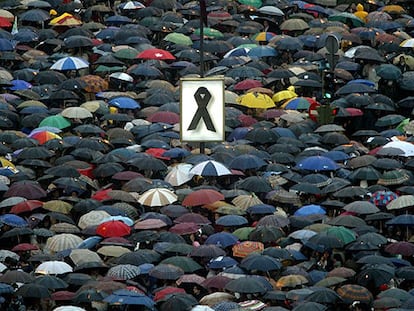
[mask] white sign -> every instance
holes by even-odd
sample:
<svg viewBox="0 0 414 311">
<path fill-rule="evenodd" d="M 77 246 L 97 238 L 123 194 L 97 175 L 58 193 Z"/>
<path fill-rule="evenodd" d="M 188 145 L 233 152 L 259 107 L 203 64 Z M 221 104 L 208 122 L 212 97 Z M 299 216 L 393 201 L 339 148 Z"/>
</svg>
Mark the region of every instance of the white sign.
<svg viewBox="0 0 414 311">
<path fill-rule="evenodd" d="M 180 131 L 181 141 L 188 142 L 208 142 L 223 141 L 225 137 L 224 124 L 225 126 L 224 109 L 224 80 L 221 78 L 182 78 L 180 82 L 181 101 L 180 102 Z"/>
</svg>

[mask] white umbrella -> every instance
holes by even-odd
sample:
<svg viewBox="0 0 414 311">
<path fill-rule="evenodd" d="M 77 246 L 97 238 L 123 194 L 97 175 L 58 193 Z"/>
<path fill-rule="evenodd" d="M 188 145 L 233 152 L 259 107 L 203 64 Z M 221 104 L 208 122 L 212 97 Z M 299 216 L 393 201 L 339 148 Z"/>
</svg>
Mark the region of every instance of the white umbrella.
<svg viewBox="0 0 414 311">
<path fill-rule="evenodd" d="M 77 70 L 90 67 L 89 66 L 89 64 L 86 60 L 82 59 L 84 58 L 68 56 L 70 57 L 65 57 L 60 59 L 53 64 L 50 68 L 52 70 L 64 71 L 69 70 Z"/>
<path fill-rule="evenodd" d="M 87 311 L 83 308 L 75 306 L 68 305 L 66 306 L 60 306 L 52 310 L 55 311 Z"/>
<path fill-rule="evenodd" d="M 92 251 L 88 249 L 73 249 L 70 253 L 69 257 L 76 266 L 90 262 L 98 262 L 103 263 L 101 258 L 97 253 Z"/>
<path fill-rule="evenodd" d="M 65 109 L 61 112 L 61 114 L 62 116 L 69 119 L 80 119 L 93 118 L 93 116 L 91 112 L 85 108 L 79 107 L 69 107 Z"/>
<path fill-rule="evenodd" d="M 127 73 L 119 72 L 115 72 L 111 74 L 110 73 L 109 77 L 112 78 L 123 81 L 129 82 L 133 82 L 134 80 L 134 78 L 128 74 Z"/>
<path fill-rule="evenodd" d="M 45 248 L 46 249 L 53 252 L 58 252 L 69 249 L 76 248 L 79 244 L 83 242 L 83 238 L 82 240 L 79 236 L 73 234 L 63 233 L 64 234 L 59 234 L 51 237 L 47 239 L 46 245 Z"/>
<path fill-rule="evenodd" d="M 70 265 L 63 261 L 47 261 L 42 263 L 36 268 L 35 273 L 44 274 L 49 274 L 56 275 L 63 274 L 71 272 L 73 272 L 73 268 Z"/>
<path fill-rule="evenodd" d="M 171 169 L 165 177 L 164 180 L 169 183 L 173 186 L 177 187 L 182 185 L 191 180 L 194 175 L 194 174 L 190 173 L 191 168 L 194 167 L 190 164 L 182 163 L 171 168 Z"/>
<path fill-rule="evenodd" d="M 146 191 L 142 194 L 138 200 L 139 203 L 145 206 L 163 206 L 171 204 L 177 201 L 177 195 L 172 191 L 168 189 L 164 188 L 153 188 L 155 189 L 150 189 Z"/>
<path fill-rule="evenodd" d="M 96 226 L 102 223 L 103 220 L 108 218 L 112 216 L 108 213 L 104 211 L 91 211 L 81 216 L 78 223 L 78 227 L 82 229 L 84 229 L 91 226 Z"/>
<path fill-rule="evenodd" d="M 284 12 L 275 6 L 263 6 L 256 11 L 266 15 L 280 16 L 284 16 L 285 15 Z"/>
<path fill-rule="evenodd" d="M 191 174 L 202 176 L 213 176 L 217 177 L 220 176 L 231 175 L 232 173 L 229 168 L 228 168 L 223 164 L 219 162 L 212 160 L 208 160 L 200 163 L 194 166 L 190 171 Z"/>
<path fill-rule="evenodd" d="M 386 205 L 387 210 L 394 210 L 406 208 L 414 206 L 414 195 L 402 195 L 397 198 L 393 200 Z"/>
<path fill-rule="evenodd" d="M 412 144 L 408 142 L 402 141 L 391 141 L 383 146 L 381 149 L 382 150 L 386 151 L 387 148 L 399 149 L 403 152 L 399 155 L 406 157 L 414 156 L 414 144 Z"/>
</svg>

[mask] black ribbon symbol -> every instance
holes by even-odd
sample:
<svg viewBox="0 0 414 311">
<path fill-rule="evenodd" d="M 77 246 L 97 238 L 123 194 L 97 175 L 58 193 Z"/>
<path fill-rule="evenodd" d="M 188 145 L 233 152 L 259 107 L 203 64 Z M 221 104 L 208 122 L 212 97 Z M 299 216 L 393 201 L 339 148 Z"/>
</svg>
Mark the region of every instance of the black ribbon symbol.
<svg viewBox="0 0 414 311">
<path fill-rule="evenodd" d="M 206 124 L 207 129 L 211 131 L 216 132 L 215 128 L 212 121 L 208 111 L 207 108 L 212 96 L 211 95 L 207 88 L 203 87 L 199 87 L 196 92 L 195 91 L 194 97 L 198 106 L 198 108 L 188 128 L 188 130 L 192 130 L 196 129 L 201 119 L 203 119 L 205 124 Z"/>
</svg>

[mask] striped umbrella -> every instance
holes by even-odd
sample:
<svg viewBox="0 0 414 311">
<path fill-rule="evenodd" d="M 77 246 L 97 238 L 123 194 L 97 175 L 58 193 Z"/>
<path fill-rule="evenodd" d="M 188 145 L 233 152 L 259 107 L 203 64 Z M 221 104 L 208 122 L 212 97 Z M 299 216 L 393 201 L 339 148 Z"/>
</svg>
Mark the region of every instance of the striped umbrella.
<svg viewBox="0 0 414 311">
<path fill-rule="evenodd" d="M 146 206 L 165 206 L 173 203 L 177 201 L 177 195 L 172 191 L 168 189 L 164 188 L 153 188 L 155 189 L 150 189 L 143 193 L 138 200 L 139 203 Z"/>
<path fill-rule="evenodd" d="M 89 67 L 89 63 L 85 60 L 79 57 L 78 57 L 68 56 L 70 57 L 65 57 L 60 59 L 51 66 L 50 69 L 55 70 L 62 71 L 73 70 L 77 70 Z"/>
<path fill-rule="evenodd" d="M 110 268 L 107 273 L 107 276 L 111 277 L 117 280 L 128 280 L 132 279 L 141 274 L 141 271 L 139 267 L 135 265 L 127 264 L 120 264 Z"/>
<path fill-rule="evenodd" d="M 47 240 L 45 248 L 46 249 L 52 252 L 58 252 L 69 249 L 76 248 L 79 244 L 83 242 L 83 240 L 79 237 L 73 234 L 69 234 L 65 233 L 63 234 L 59 234 L 51 237 Z"/>
<path fill-rule="evenodd" d="M 355 284 L 347 284 L 338 288 L 337 292 L 346 303 L 351 303 L 355 301 L 359 301 L 363 303 L 365 303 L 369 305 L 372 301 L 373 297 L 370 291 L 366 288 L 362 286 Z"/>
</svg>

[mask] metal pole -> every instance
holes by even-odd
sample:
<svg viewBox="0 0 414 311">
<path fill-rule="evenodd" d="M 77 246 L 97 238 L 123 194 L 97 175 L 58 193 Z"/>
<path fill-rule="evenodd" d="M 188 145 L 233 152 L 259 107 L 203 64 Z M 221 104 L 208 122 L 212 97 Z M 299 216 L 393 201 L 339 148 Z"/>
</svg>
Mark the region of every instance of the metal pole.
<svg viewBox="0 0 414 311">
<path fill-rule="evenodd" d="M 200 59 L 200 77 L 204 79 L 204 22 L 206 19 L 206 5 L 205 0 L 199 0 L 200 10 L 199 24 L 200 34 L 200 47 L 199 51 Z M 200 141 L 199 146 L 200 150 L 200 154 L 205 154 L 205 143 Z"/>
</svg>

